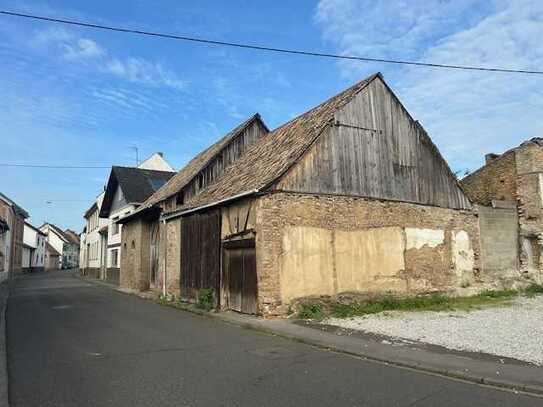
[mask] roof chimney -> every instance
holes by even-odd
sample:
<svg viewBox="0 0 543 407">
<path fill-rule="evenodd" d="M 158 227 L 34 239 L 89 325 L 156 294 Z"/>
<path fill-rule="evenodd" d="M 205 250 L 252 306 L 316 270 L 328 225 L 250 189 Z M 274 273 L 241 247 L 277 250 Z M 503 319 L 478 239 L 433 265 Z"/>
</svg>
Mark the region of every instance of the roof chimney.
<svg viewBox="0 0 543 407">
<path fill-rule="evenodd" d="M 499 157 L 499 155 L 494 153 L 489 153 L 485 155 L 485 164 L 487 164 Z"/>
</svg>

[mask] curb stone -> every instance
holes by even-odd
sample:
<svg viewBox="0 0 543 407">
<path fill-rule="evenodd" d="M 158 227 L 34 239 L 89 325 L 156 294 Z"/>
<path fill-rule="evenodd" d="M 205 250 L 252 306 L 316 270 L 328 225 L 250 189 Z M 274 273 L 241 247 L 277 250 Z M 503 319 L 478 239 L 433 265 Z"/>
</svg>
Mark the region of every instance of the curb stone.
<svg viewBox="0 0 543 407">
<path fill-rule="evenodd" d="M 196 308 L 188 307 L 178 307 L 167 304 L 160 304 L 148 295 L 143 295 L 138 292 L 125 290 L 96 282 L 96 285 L 107 286 L 121 293 L 131 295 L 182 311 L 186 311 L 202 316 L 215 319 L 244 328 L 292 340 L 321 349 L 361 358 L 365 360 L 417 371 L 422 373 L 436 375 L 463 381 L 517 392 L 521 392 L 536 396 L 543 397 L 543 385 L 522 383 L 509 380 L 501 380 L 489 376 L 473 374 L 460 370 L 449 369 L 445 367 L 439 368 L 420 363 L 407 361 L 392 357 L 388 358 L 378 357 L 364 352 L 362 347 L 355 351 L 346 347 L 335 345 L 333 339 L 337 339 L 334 334 L 317 331 L 312 328 L 305 328 L 297 326 L 295 330 L 303 333 L 304 329 L 319 332 L 324 338 L 328 336 L 329 340 L 323 339 L 313 339 L 308 335 L 292 333 L 292 329 L 285 329 L 280 326 L 270 327 L 270 320 L 242 315 L 231 315 L 219 312 L 209 312 Z M 294 325 L 292 322 L 281 320 L 283 326 Z M 85 281 L 95 282 L 86 279 Z"/>
<path fill-rule="evenodd" d="M 5 279 L 0 285 L 0 407 L 9 407 L 8 381 L 7 358 L 6 335 L 6 318 L 7 300 L 9 296 L 10 288 L 10 281 Z"/>
</svg>

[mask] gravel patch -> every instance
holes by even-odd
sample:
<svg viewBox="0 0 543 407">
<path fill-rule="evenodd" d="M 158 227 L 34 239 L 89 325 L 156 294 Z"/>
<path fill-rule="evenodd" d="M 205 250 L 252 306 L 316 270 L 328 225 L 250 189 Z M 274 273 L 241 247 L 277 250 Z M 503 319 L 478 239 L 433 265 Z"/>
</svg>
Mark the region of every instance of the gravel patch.
<svg viewBox="0 0 543 407">
<path fill-rule="evenodd" d="M 451 349 L 486 353 L 529 362 L 543 366 L 543 296 L 533 298 L 520 298 L 513 301 L 510 306 L 487 308 L 471 311 L 437 312 L 422 311 L 414 312 L 402 312 L 396 311 L 344 319 L 333 318 L 327 319 L 323 323 L 392 337 L 438 345 Z"/>
</svg>

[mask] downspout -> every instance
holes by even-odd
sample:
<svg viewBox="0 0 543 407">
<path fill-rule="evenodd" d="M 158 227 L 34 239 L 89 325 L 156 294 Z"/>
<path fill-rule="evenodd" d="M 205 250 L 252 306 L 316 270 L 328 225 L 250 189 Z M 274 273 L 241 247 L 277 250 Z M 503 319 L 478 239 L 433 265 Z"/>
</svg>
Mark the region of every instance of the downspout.
<svg viewBox="0 0 543 407">
<path fill-rule="evenodd" d="M 165 249 L 164 262 L 164 268 L 163 277 L 162 292 L 164 298 L 166 295 L 166 282 L 167 268 L 166 270 L 167 262 L 167 246 L 166 239 L 167 235 L 166 230 L 166 219 L 162 219 L 163 226 L 164 228 L 163 233 L 164 251 Z"/>
</svg>

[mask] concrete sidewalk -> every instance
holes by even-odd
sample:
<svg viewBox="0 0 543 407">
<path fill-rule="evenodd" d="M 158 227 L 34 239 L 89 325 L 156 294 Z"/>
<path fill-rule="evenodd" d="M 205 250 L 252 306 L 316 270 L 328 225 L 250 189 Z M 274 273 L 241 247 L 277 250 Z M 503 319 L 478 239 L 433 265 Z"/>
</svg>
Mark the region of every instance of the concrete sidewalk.
<svg viewBox="0 0 543 407">
<path fill-rule="evenodd" d="M 265 319 L 232 312 L 211 313 L 188 307 L 185 311 L 193 312 L 208 317 L 214 318 L 243 327 L 294 340 L 310 345 L 329 350 L 348 354 L 365 359 L 458 379 L 535 394 L 543 395 L 543 368 L 520 361 L 483 354 L 454 351 L 429 345 L 404 342 L 371 335 L 367 335 L 322 325 L 287 319 Z M 129 294 L 134 294 L 147 299 L 151 299 L 150 294 L 130 292 L 113 287 L 119 291 Z M 111 285 L 98 282 L 103 285 Z"/>
</svg>

